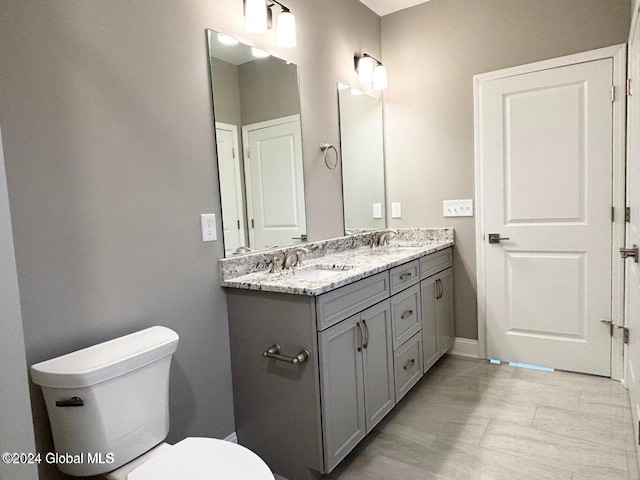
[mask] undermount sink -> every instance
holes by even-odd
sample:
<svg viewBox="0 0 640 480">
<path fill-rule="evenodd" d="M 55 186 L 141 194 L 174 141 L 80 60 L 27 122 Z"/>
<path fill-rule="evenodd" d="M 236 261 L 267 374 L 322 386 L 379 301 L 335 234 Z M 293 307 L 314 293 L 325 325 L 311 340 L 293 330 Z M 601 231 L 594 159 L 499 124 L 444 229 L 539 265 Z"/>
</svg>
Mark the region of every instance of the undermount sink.
<svg viewBox="0 0 640 480">
<path fill-rule="evenodd" d="M 350 265 L 314 265 L 312 266 L 304 267 L 300 269 L 292 270 L 291 276 L 297 279 L 312 281 L 318 281 L 325 280 L 352 268 L 354 267 Z"/>
</svg>

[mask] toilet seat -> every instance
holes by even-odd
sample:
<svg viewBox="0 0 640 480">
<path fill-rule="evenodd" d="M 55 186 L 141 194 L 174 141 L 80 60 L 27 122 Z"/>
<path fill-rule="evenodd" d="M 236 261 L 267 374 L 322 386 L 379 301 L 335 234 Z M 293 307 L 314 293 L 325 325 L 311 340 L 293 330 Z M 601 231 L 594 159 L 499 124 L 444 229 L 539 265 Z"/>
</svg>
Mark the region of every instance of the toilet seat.
<svg viewBox="0 0 640 480">
<path fill-rule="evenodd" d="M 212 480 L 216 479 L 235 480 L 274 480 L 274 477 L 267 465 L 254 453 L 241 445 L 218 439 L 194 437 L 189 437 L 164 450 L 128 474 L 127 480 L 173 480 L 177 479 L 194 480 Z"/>
</svg>

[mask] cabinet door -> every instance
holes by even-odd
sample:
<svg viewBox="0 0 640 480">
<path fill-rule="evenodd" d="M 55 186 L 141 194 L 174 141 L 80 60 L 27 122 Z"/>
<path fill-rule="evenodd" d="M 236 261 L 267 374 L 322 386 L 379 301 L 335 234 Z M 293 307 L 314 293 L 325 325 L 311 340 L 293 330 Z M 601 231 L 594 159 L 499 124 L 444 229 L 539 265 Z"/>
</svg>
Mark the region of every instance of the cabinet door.
<svg viewBox="0 0 640 480">
<path fill-rule="evenodd" d="M 376 305 L 363 312 L 360 316 L 364 332 L 364 338 L 363 351 L 365 400 L 366 426 L 367 434 L 395 405 L 392 339 L 391 312 L 389 299 Z"/>
<path fill-rule="evenodd" d="M 436 306 L 436 277 L 432 276 L 422 281 L 421 285 L 422 324 L 424 371 L 425 372 L 438 360 L 440 349 L 439 349 Z"/>
<path fill-rule="evenodd" d="M 324 435 L 325 469 L 328 474 L 352 449 L 366 435 L 364 397 L 364 380 L 362 346 L 363 334 L 359 315 L 355 315 L 328 329 L 319 333 L 319 346 L 322 392 L 321 390 L 322 418 Z"/>
<path fill-rule="evenodd" d="M 440 287 L 435 289 L 438 293 L 436 303 L 436 315 L 438 327 L 438 337 L 440 341 L 440 354 L 442 355 L 448 351 L 454 344 L 454 329 L 453 306 L 453 292 L 452 269 L 450 268 L 436 275 Z"/>
</svg>

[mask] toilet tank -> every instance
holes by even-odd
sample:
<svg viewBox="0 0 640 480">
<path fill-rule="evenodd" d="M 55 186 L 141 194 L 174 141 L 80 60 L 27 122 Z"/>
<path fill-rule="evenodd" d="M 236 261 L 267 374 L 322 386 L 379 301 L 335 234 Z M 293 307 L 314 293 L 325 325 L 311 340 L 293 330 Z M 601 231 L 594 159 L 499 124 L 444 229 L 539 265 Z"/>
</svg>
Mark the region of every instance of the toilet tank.
<svg viewBox="0 0 640 480">
<path fill-rule="evenodd" d="M 41 385 L 49 417 L 56 454 L 49 454 L 49 463 L 56 463 L 62 472 L 75 476 L 90 476 L 112 471 L 146 452 L 165 439 L 169 430 L 168 388 L 171 358 L 177 347 L 179 337 L 176 332 L 166 327 L 156 326 L 30 366 L 33 383 Z"/>
</svg>

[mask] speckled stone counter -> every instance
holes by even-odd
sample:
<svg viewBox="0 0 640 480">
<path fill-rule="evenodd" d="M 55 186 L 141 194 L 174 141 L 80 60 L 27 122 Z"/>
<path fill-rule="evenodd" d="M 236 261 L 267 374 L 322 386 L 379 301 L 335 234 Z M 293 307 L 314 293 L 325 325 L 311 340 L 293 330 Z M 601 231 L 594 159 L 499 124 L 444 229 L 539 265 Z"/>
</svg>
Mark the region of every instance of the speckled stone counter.
<svg viewBox="0 0 640 480">
<path fill-rule="evenodd" d="M 425 229 L 395 229 L 398 233 L 387 246 L 370 248 L 375 232 L 369 232 L 300 245 L 310 252 L 304 255 L 303 266 L 276 273 L 269 273 L 269 262 L 275 256 L 281 259 L 295 247 L 268 250 L 220 260 L 220 278 L 222 287 L 266 291 L 313 296 L 321 294 L 394 267 L 454 245 L 454 230 L 449 228 Z"/>
</svg>

